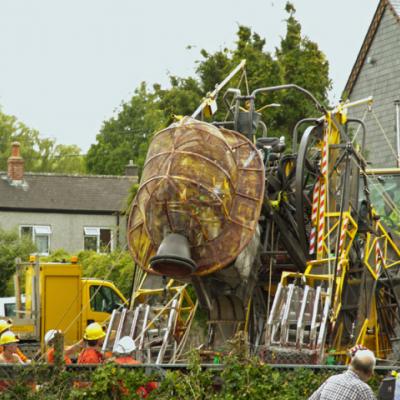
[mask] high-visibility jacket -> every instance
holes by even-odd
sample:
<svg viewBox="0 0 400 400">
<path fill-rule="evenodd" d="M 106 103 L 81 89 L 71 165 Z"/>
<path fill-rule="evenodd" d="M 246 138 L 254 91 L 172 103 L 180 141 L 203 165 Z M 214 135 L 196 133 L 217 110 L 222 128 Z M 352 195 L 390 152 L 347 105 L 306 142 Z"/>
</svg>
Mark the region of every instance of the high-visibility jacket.
<svg viewBox="0 0 400 400">
<path fill-rule="evenodd" d="M 83 349 L 79 355 L 78 358 L 77 363 L 80 364 L 99 364 L 103 363 L 104 359 L 103 355 L 96 349 L 92 347 L 88 347 L 84 349 Z"/>
<path fill-rule="evenodd" d="M 140 362 L 136 360 L 131 356 L 120 356 L 115 359 L 115 362 L 119 364 L 129 364 L 134 365 L 141 364 Z"/>
<path fill-rule="evenodd" d="M 47 363 L 50 364 L 54 364 L 54 358 L 55 350 L 54 348 L 50 348 L 47 352 Z M 72 364 L 72 360 L 66 355 L 64 353 L 64 360 L 65 364 Z"/>
</svg>

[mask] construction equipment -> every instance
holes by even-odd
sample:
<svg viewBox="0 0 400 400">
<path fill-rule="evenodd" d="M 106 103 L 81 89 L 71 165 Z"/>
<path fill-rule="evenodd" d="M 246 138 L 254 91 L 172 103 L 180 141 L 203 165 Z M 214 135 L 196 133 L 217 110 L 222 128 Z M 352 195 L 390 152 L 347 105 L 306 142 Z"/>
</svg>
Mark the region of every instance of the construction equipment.
<svg viewBox="0 0 400 400">
<path fill-rule="evenodd" d="M 61 330 L 65 335 L 65 342 L 69 345 L 81 340 L 85 327 L 92 322 L 104 323 L 108 320 L 113 309 L 122 307 L 128 302 L 112 282 L 103 280 L 82 277 L 82 269 L 75 259 L 68 263 L 40 263 L 38 257 L 32 256 L 28 264 L 18 261 L 15 279 L 15 291 L 16 307 L 12 330 L 18 334 L 24 346 L 30 349 L 37 349 L 44 341 L 45 333 L 51 329 Z M 23 275 L 25 283 L 25 292 L 22 296 L 20 285 Z M 24 305 L 20 299 L 25 298 Z"/>
<path fill-rule="evenodd" d="M 312 127 L 307 128 L 301 140 L 296 160 L 295 212 L 299 238 L 306 260 L 305 270 L 284 272 L 278 285 L 266 327 L 265 355 L 269 362 L 314 363 L 323 363 L 327 349 L 339 360 L 345 363 L 348 349 L 356 344 L 363 344 L 375 351 L 378 357 L 385 358 L 395 353 L 400 312 L 395 279 L 400 263 L 400 251 L 395 238 L 396 232 L 388 230 L 372 206 L 363 150 L 354 148 L 347 132 L 350 122 L 362 124 L 361 121 L 347 120 L 344 109 L 353 104 L 345 104 L 328 113 Z M 360 175 L 362 179 L 362 195 L 360 199 Z"/>
<path fill-rule="evenodd" d="M 178 348 L 182 349 L 182 337 L 187 337 L 196 306 L 192 303 L 182 307 L 188 283 L 194 287 L 200 306 L 208 312 L 208 336 L 206 346 L 212 349 L 220 348 L 239 331 L 245 331 L 252 353 L 260 353 L 269 362 L 322 363 L 328 350 L 340 362 L 346 362 L 347 349 L 356 344 L 365 344 L 384 359 L 394 355 L 400 332 L 399 279 L 400 254 L 396 230 L 388 227 L 372 204 L 363 146 L 353 145 L 350 126 L 356 124 L 366 134 L 362 121 L 347 118 L 346 109 L 371 103 L 371 98 L 351 103 L 342 103 L 332 110 L 326 110 L 310 92 L 294 84 L 255 89 L 251 94 L 242 95 L 239 89 L 228 89 L 222 98 L 228 109 L 228 119 L 211 123 L 185 117 L 154 136 L 149 148 L 139 188 L 131 207 L 128 228 L 128 243 L 134 260 L 149 276 L 133 291 L 131 309 L 114 312 L 103 350 L 112 349 L 120 337 L 128 335 L 134 339 L 141 358 L 149 362 L 176 362 Z M 267 137 L 267 128 L 261 118 L 261 111 L 270 105 L 255 108 L 259 97 L 281 90 L 296 90 L 311 100 L 320 116 L 299 121 L 294 128 L 292 152 L 286 150 L 284 138 Z M 216 101 L 218 93 L 213 93 L 213 98 L 204 101 L 203 106 Z M 151 291 L 143 291 L 146 284 L 152 286 Z M 184 308 L 189 316 L 182 318 Z"/>
<path fill-rule="evenodd" d="M 187 284 L 179 283 L 171 279 L 165 285 L 158 278 L 147 279 L 145 275 L 139 289 L 135 291 L 130 310 L 114 310 L 111 316 L 102 350 L 115 352 L 120 338 L 128 336 L 135 340 L 135 359 L 142 362 L 161 364 L 167 362 L 179 362 L 181 358 L 197 308 L 197 302 L 193 301 L 187 289 Z"/>
</svg>

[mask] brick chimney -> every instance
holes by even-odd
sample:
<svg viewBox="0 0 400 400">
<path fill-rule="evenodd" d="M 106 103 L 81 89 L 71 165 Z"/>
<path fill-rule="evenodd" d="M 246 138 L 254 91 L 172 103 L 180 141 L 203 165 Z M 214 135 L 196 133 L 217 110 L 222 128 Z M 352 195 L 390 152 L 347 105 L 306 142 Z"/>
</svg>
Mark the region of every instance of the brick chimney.
<svg viewBox="0 0 400 400">
<path fill-rule="evenodd" d="M 24 177 L 24 161 L 20 154 L 20 142 L 13 142 L 12 145 L 11 155 L 8 159 L 8 176 L 9 180 L 14 181 L 22 181 Z"/>
</svg>

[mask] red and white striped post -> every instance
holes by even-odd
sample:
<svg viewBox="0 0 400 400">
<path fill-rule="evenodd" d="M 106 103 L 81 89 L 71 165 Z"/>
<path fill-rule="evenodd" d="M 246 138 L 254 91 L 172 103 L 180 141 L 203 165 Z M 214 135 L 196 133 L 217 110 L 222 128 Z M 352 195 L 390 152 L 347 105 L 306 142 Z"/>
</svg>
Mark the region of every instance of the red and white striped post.
<svg viewBox="0 0 400 400">
<path fill-rule="evenodd" d="M 324 141 L 321 166 L 321 182 L 320 187 L 319 210 L 318 231 L 317 254 L 318 256 L 322 257 L 323 253 L 324 234 L 325 222 L 326 198 L 326 189 L 328 166 L 328 136 L 329 135 L 325 134 Z"/>
<path fill-rule="evenodd" d="M 344 259 L 344 255 L 345 251 L 344 246 L 347 233 L 347 230 L 349 222 L 349 218 L 345 217 L 344 221 L 343 219 L 339 243 L 339 256 L 340 258 L 338 268 L 338 272 L 341 272 L 341 269 L 342 263 Z"/>
<path fill-rule="evenodd" d="M 316 245 L 317 227 L 319 203 L 320 182 L 320 178 L 319 177 L 314 186 L 313 195 L 312 209 L 311 222 L 312 227 L 311 230 L 310 237 L 309 254 L 311 255 L 315 253 Z"/>
</svg>

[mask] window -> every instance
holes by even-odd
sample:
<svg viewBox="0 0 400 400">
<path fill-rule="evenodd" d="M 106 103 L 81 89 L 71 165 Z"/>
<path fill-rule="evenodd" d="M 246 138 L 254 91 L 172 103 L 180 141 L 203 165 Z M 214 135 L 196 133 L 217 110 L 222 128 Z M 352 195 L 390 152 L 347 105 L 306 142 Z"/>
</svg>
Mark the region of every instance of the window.
<svg viewBox="0 0 400 400">
<path fill-rule="evenodd" d="M 119 308 L 123 304 L 123 300 L 109 287 L 105 286 L 92 285 L 90 288 L 90 304 L 93 311 L 111 313 L 113 309 Z"/>
<path fill-rule="evenodd" d="M 112 236 L 111 229 L 90 227 L 84 227 L 84 250 L 91 250 L 102 253 L 110 252 L 112 248 Z"/>
<path fill-rule="evenodd" d="M 8 304 L 4 304 L 5 316 L 10 317 L 15 317 L 16 313 L 16 304 L 14 303 L 10 303 Z"/>
<path fill-rule="evenodd" d="M 36 246 L 38 254 L 43 255 L 48 255 L 50 248 L 50 240 L 51 230 L 50 226 L 30 225 L 20 226 L 20 237 L 25 238 L 31 239 Z"/>
<path fill-rule="evenodd" d="M 391 174 L 391 173 L 382 174 L 372 173 L 369 177 L 369 189 L 371 202 L 374 208 L 382 220 L 389 230 L 394 230 L 400 232 L 400 228 L 399 224 L 400 220 L 400 214 L 397 207 L 400 203 L 400 175 L 395 173 Z M 365 197 L 363 181 L 361 181 L 360 190 L 360 200 L 364 200 Z"/>
</svg>

